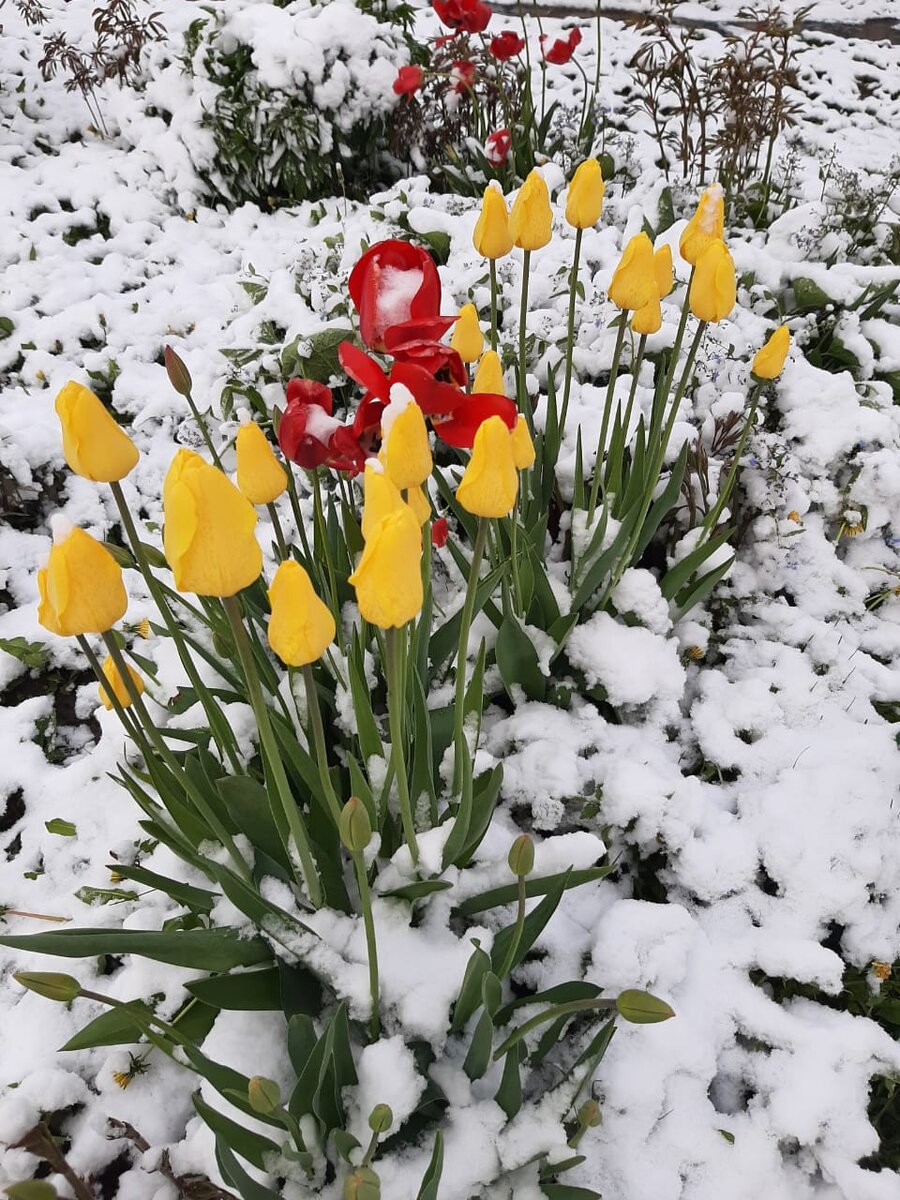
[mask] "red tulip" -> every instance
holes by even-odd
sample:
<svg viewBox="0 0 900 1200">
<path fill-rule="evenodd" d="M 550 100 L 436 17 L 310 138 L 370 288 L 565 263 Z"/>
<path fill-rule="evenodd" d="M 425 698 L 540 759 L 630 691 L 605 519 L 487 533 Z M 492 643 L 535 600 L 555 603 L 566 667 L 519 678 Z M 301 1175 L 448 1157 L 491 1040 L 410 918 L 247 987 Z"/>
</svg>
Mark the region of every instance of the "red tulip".
<svg viewBox="0 0 900 1200">
<path fill-rule="evenodd" d="M 541 36 L 540 43 L 543 56 L 547 62 L 557 65 L 563 65 L 569 62 L 576 48 L 580 44 L 582 37 L 581 30 L 576 27 L 569 31 L 568 39 L 555 39 L 547 48 L 546 44 L 549 40 L 547 36 Z"/>
<path fill-rule="evenodd" d="M 423 80 L 423 70 L 417 66 L 406 66 L 399 69 L 397 77 L 393 84 L 393 91 L 399 95 L 412 95 L 421 87 Z"/>
<path fill-rule="evenodd" d="M 516 406 L 512 400 L 500 395 L 460 393 L 461 397 L 460 403 L 445 417 L 432 417 L 432 425 L 435 432 L 444 442 L 457 448 L 472 449 L 478 429 L 485 420 L 494 415 L 500 416 L 511 432 L 515 428 L 518 417 Z"/>
<path fill-rule="evenodd" d="M 359 315 L 361 336 L 365 344 L 374 350 L 384 350 L 385 332 L 391 327 L 407 322 L 438 317 L 441 303 L 441 286 L 436 267 L 427 252 L 406 242 L 392 239 L 380 242 L 370 248 L 357 263 L 350 274 L 348 285 L 350 295 Z"/>
<path fill-rule="evenodd" d="M 451 73 L 451 77 L 455 82 L 453 91 L 460 94 L 470 89 L 473 85 L 476 73 L 475 67 L 472 62 L 465 60 L 457 60 L 452 64 Z"/>
<path fill-rule="evenodd" d="M 470 33 L 482 33 L 487 26 L 492 14 L 491 8 L 480 0 L 433 0 L 433 7 L 441 22 L 449 28 Z"/>
<path fill-rule="evenodd" d="M 525 46 L 525 40 L 512 30 L 506 30 L 492 38 L 490 44 L 490 51 L 493 56 L 500 61 L 507 61 L 519 55 Z"/>
<path fill-rule="evenodd" d="M 510 131 L 506 129 L 501 129 L 489 135 L 485 143 L 485 155 L 489 164 L 496 168 L 502 166 L 509 154 L 512 141 Z"/>
<path fill-rule="evenodd" d="M 448 523 L 445 517 L 439 517 L 432 523 L 431 530 L 431 538 L 433 546 L 439 549 L 444 547 L 447 543 L 449 531 Z"/>
<path fill-rule="evenodd" d="M 332 393 L 326 386 L 311 380 L 292 379 L 286 388 L 287 404 L 278 428 L 279 446 L 287 459 L 306 469 L 314 469 L 324 465 L 353 474 L 362 470 L 366 455 L 352 429 L 342 425 L 332 415 Z"/>
</svg>

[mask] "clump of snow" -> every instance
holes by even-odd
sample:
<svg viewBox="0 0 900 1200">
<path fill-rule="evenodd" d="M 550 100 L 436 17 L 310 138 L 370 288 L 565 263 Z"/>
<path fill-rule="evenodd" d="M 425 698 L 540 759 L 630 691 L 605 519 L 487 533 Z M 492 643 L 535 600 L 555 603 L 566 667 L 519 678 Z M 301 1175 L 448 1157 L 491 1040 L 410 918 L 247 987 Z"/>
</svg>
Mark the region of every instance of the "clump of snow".
<svg viewBox="0 0 900 1200">
<path fill-rule="evenodd" d="M 622 625 L 606 612 L 599 612 L 571 632 L 567 644 L 569 661 L 584 673 L 589 686 L 602 686 L 613 705 L 634 705 L 678 700 L 683 692 L 685 673 L 673 643 L 648 629 Z"/>
</svg>

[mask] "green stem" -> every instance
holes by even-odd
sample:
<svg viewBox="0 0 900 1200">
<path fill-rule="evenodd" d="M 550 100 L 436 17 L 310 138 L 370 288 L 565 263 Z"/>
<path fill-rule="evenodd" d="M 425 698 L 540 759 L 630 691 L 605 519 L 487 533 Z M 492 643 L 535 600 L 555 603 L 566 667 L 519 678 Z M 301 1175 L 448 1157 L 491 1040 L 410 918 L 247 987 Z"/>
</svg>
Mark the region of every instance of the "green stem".
<svg viewBox="0 0 900 1200">
<path fill-rule="evenodd" d="M 380 1030 L 379 1005 L 379 974 L 376 939 L 370 891 L 363 854 L 359 851 L 351 854 L 356 875 L 365 930 L 369 971 L 369 981 L 372 1004 L 372 1015 L 370 1025 L 372 1040 L 378 1039 Z"/>
<path fill-rule="evenodd" d="M 216 467 L 222 470 L 222 462 L 212 439 L 205 421 L 198 410 L 190 392 L 186 392 L 185 397 L 190 408 L 192 414 L 200 429 L 202 435 L 210 452 Z"/>
<path fill-rule="evenodd" d="M 319 909 L 323 902 L 322 888 L 316 869 L 304 821 L 291 791 L 272 727 L 260 680 L 254 660 L 252 648 L 243 624 L 240 603 L 234 595 L 223 599 L 223 605 L 230 623 L 248 691 L 248 695 L 256 720 L 267 776 L 280 804 L 295 844 L 307 890 L 313 906 Z"/>
<path fill-rule="evenodd" d="M 462 611 L 457 659 L 454 717 L 454 737 L 455 753 L 453 787 L 454 796 L 460 791 L 462 780 L 462 759 L 460 748 L 464 734 L 464 713 L 469 633 L 472 621 L 481 565 L 489 529 L 488 518 L 480 517 L 474 542 L 464 603 Z"/>
<path fill-rule="evenodd" d="M 503 980 L 509 973 L 512 968 L 522 935 L 526 912 L 526 899 L 525 876 L 519 875 L 517 879 L 517 912 L 515 925 L 510 943 L 502 965 L 497 974 L 498 979 Z"/>
<path fill-rule="evenodd" d="M 496 260 L 492 258 L 489 261 L 491 296 L 491 327 L 490 342 L 491 348 L 495 353 L 497 350 L 498 285 L 497 278 Z"/>
<path fill-rule="evenodd" d="M 293 468 L 293 464 L 289 462 L 287 474 L 288 482 L 288 491 L 292 512 L 306 562 L 306 567 L 310 575 L 315 579 L 319 579 L 319 574 L 316 562 L 311 550 L 307 536 L 305 524 L 299 504 L 299 500 Z"/>
<path fill-rule="evenodd" d="M 518 398 L 520 411 L 524 413 L 531 436 L 534 437 L 534 428 L 532 408 L 527 392 L 526 375 L 526 321 L 528 309 L 528 296 L 530 272 L 530 263 L 531 251 L 525 250 L 523 256 L 523 264 L 519 324 L 519 355 Z"/>
<path fill-rule="evenodd" d="M 521 586 L 518 556 L 517 536 L 518 530 L 518 519 L 517 506 L 514 507 L 510 517 L 510 556 L 511 570 L 513 582 L 514 610 L 516 614 L 524 618 L 524 599 Z"/>
<path fill-rule="evenodd" d="M 337 640 L 341 654 L 345 653 L 341 616 L 335 570 L 328 537 L 321 492 L 319 471 L 316 467 L 311 473 L 313 482 L 314 516 L 327 572 L 332 611 L 335 617 Z"/>
<path fill-rule="evenodd" d="M 282 526 L 278 514 L 277 509 L 274 503 L 268 503 L 266 507 L 272 523 L 277 543 L 279 561 L 283 563 L 289 556 Z"/>
<path fill-rule="evenodd" d="M 126 708 L 121 703 L 102 671 L 102 665 L 83 635 L 76 635 L 76 639 L 92 669 L 99 685 L 104 689 L 117 716 L 125 730 L 135 743 L 145 758 L 150 753 L 149 745 L 144 737 L 139 725 L 133 721 Z"/>
<path fill-rule="evenodd" d="M 404 721 L 403 654 L 400 640 L 405 634 L 405 626 L 399 630 L 391 628 L 385 630 L 385 650 L 391 754 L 395 769 L 402 825 L 405 839 L 409 848 L 413 867 L 417 867 L 419 857 L 412 806 L 409 790 L 404 747 Z"/>
<path fill-rule="evenodd" d="M 620 322 L 614 350 L 597 449 L 588 513 L 588 523 L 593 520 L 601 482 L 603 461 L 606 448 L 606 439 L 622 350 L 626 331 L 628 325 L 627 310 L 623 310 L 620 317 Z"/>
<path fill-rule="evenodd" d="M 327 749 L 317 689 L 311 664 L 305 664 L 302 668 L 310 725 L 312 732 L 312 740 L 315 750 L 320 777 L 326 799 L 337 829 L 340 819 L 341 807 L 333 787 L 328 765 Z"/>
<path fill-rule="evenodd" d="M 583 233 L 583 229 L 577 228 L 576 233 L 570 284 L 568 324 L 564 391 L 562 407 L 559 420 L 559 436 L 561 441 L 564 434 L 569 401 L 572 377 L 575 321 L 578 275 L 578 271 Z"/>
<path fill-rule="evenodd" d="M 618 451 L 611 451 L 611 472 L 605 481 L 607 491 L 618 494 L 621 484 L 624 451 L 639 378 L 640 370 L 644 357 L 647 339 L 647 335 L 640 335 L 637 352 L 632 359 L 632 381 L 624 414 L 619 423 L 619 443 L 617 447 L 615 432 L 613 436 L 613 445 Z"/>
<path fill-rule="evenodd" d="M 751 394 L 747 418 L 734 454 L 733 461 L 724 485 L 720 487 L 717 502 L 704 519 L 703 530 L 698 546 L 714 532 L 719 519 L 734 486 L 743 453 L 753 425 L 762 385 L 756 384 Z"/>
<path fill-rule="evenodd" d="M 652 446 L 659 431 L 669 392 L 673 382 L 679 354 L 685 333 L 688 316 L 690 312 L 690 291 L 696 267 L 692 267 L 683 303 L 681 315 L 664 382 L 658 396 L 659 403 L 654 405 L 654 412 L 647 444 Z"/>
</svg>

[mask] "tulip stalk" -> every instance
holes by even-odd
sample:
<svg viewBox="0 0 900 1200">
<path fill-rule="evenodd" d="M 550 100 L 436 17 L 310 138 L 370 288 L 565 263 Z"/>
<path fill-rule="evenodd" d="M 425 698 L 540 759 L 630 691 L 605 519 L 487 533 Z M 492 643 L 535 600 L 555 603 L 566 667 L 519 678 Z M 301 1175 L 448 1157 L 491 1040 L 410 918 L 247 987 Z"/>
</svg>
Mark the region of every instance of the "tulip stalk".
<svg viewBox="0 0 900 1200">
<path fill-rule="evenodd" d="M 289 556 L 282 526 L 274 503 L 268 503 L 266 506 L 270 519 L 272 523 L 278 549 L 279 561 L 285 561 Z"/>
<path fill-rule="evenodd" d="M 372 1014 L 370 1022 L 370 1032 L 373 1040 L 377 1039 L 380 1031 L 379 998 L 380 989 L 377 950 L 372 902 L 364 856 L 361 851 L 353 851 L 351 856 L 357 881 L 366 939 Z"/>
<path fill-rule="evenodd" d="M 399 630 L 392 628 L 385 629 L 385 664 L 386 670 L 389 724 L 391 740 L 391 756 L 397 783 L 399 804 L 404 837 L 408 846 L 413 867 L 418 867 L 419 854 L 405 759 L 404 742 L 404 653 L 403 640 L 406 626 Z"/>
<path fill-rule="evenodd" d="M 460 750 L 464 733 L 464 715 L 469 632 L 472 620 L 481 564 L 488 535 L 489 523 L 487 518 L 480 516 L 471 558 L 465 598 L 462 611 L 457 659 L 454 717 L 454 743 L 455 749 L 453 787 L 454 794 L 459 792 L 462 782 L 462 758 Z"/>
<path fill-rule="evenodd" d="M 620 316 L 620 322 L 613 355 L 598 444 L 588 510 L 588 523 L 593 520 L 601 483 L 603 462 L 606 448 L 606 440 L 614 395 L 627 324 L 627 310 L 623 310 Z"/>
<path fill-rule="evenodd" d="M 314 518 L 327 572 L 332 611 L 335 617 L 338 645 L 343 655 L 345 651 L 341 621 L 341 617 L 335 570 L 328 538 L 321 493 L 319 470 L 315 468 L 311 473 L 313 485 Z"/>
<path fill-rule="evenodd" d="M 531 436 L 534 436 L 533 411 L 527 392 L 526 375 L 526 321 L 528 309 L 528 298 L 531 251 L 526 248 L 523 252 L 523 259 L 519 327 L 519 358 L 518 393 L 519 409 L 525 416 Z"/>
<path fill-rule="evenodd" d="M 719 490 L 719 495 L 715 505 L 707 514 L 703 522 L 702 531 L 698 546 L 714 532 L 720 517 L 733 489 L 740 466 L 740 462 L 754 422 L 762 385 L 757 383 L 751 393 L 747 418 L 734 453 L 732 464 L 723 486 Z"/>
<path fill-rule="evenodd" d="M 323 790 L 329 808 L 336 825 L 339 823 L 341 808 L 332 783 L 328 765 L 327 749 L 317 689 L 311 664 L 306 664 L 302 668 L 310 727 L 312 732 L 312 742 L 315 748 L 316 758 Z"/>
<path fill-rule="evenodd" d="M 509 973 L 512 968 L 524 928 L 526 912 L 526 875 L 517 875 L 517 911 L 515 924 L 512 937 L 503 962 L 497 973 L 498 979 L 502 981 Z"/>
<path fill-rule="evenodd" d="M 609 460 L 609 468 L 605 481 L 606 490 L 612 494 L 617 494 L 621 486 L 623 458 L 627 436 L 647 340 L 647 335 L 640 335 L 637 351 L 632 360 L 632 381 L 624 413 L 616 418 Z"/>
<path fill-rule="evenodd" d="M 495 259 L 491 258 L 489 262 L 491 297 L 491 321 L 490 344 L 491 348 L 495 353 L 497 350 L 498 293 L 498 287 L 496 263 Z"/>
<path fill-rule="evenodd" d="M 575 320 L 579 263 L 582 243 L 583 229 L 579 226 L 576 230 L 570 285 L 565 377 L 563 400 L 559 421 L 559 434 L 561 439 L 564 434 L 572 380 Z"/>
<path fill-rule="evenodd" d="M 229 620 L 247 686 L 248 696 L 257 723 L 266 776 L 278 799 L 294 841 L 310 900 L 315 908 L 321 907 L 323 900 L 322 888 L 316 869 L 304 821 L 291 791 L 272 727 L 252 649 L 242 618 L 240 603 L 235 596 L 223 598 L 223 605 Z"/>
<path fill-rule="evenodd" d="M 189 391 L 183 393 L 193 416 L 198 426 L 216 467 L 223 471 L 222 462 L 205 421 L 201 415 L 193 399 L 191 392 Z"/>
<path fill-rule="evenodd" d="M 661 399 L 658 414 L 655 410 L 651 423 L 650 432 L 650 441 L 652 442 L 654 435 L 658 433 L 665 407 L 666 401 L 674 379 L 678 357 L 684 337 L 688 318 L 690 311 L 690 290 L 696 268 L 692 267 L 686 290 L 680 319 L 672 349 L 667 371 L 662 388 L 659 394 Z"/>
</svg>

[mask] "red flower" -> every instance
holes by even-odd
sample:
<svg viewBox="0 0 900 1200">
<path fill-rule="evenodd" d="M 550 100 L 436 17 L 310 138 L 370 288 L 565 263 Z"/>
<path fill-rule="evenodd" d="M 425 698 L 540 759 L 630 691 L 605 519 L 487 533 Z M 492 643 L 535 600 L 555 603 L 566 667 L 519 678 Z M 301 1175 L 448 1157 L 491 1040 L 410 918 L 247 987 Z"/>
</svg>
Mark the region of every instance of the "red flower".
<svg viewBox="0 0 900 1200">
<path fill-rule="evenodd" d="M 385 240 L 371 247 L 356 264 L 350 275 L 348 285 L 350 295 L 359 315 L 361 336 L 365 344 L 374 350 L 383 350 L 385 333 L 389 328 L 409 322 L 438 318 L 441 300 L 441 284 L 434 262 L 425 251 L 400 240 Z"/>
<path fill-rule="evenodd" d="M 500 416 L 511 431 L 516 427 L 518 414 L 515 403 L 506 397 L 492 394 L 472 394 L 460 393 L 460 403 L 445 417 L 432 417 L 432 425 L 436 434 L 446 443 L 457 448 L 471 449 L 478 429 L 483 422 L 493 415 Z"/>
<path fill-rule="evenodd" d="M 431 527 L 431 539 L 434 546 L 439 549 L 444 547 L 447 543 L 449 530 L 447 521 L 445 517 L 439 517 L 433 523 Z"/>
<path fill-rule="evenodd" d="M 490 134 L 485 143 L 485 155 L 489 164 L 496 168 L 502 166 L 509 154 L 511 147 L 511 135 L 509 130 L 502 129 Z"/>
<path fill-rule="evenodd" d="M 363 467 L 366 455 L 352 429 L 342 425 L 332 415 L 332 392 L 324 385 L 311 380 L 291 379 L 286 388 L 287 405 L 278 427 L 279 446 L 287 459 L 308 470 L 324 465 L 353 474 L 358 473 Z"/>
<path fill-rule="evenodd" d="M 471 88 L 474 82 L 476 72 L 474 64 L 466 60 L 457 60 L 452 64 L 451 71 L 451 77 L 455 82 L 454 93 L 462 93 Z"/>
<path fill-rule="evenodd" d="M 405 66 L 400 69 L 393 85 L 393 91 L 399 95 L 412 95 L 421 87 L 423 79 L 423 70 L 417 66 Z"/>
<path fill-rule="evenodd" d="M 492 38 L 490 44 L 490 51 L 493 56 L 500 61 L 507 61 L 519 55 L 525 46 L 525 40 L 512 30 L 506 30 Z"/>
<path fill-rule="evenodd" d="M 450 29 L 461 30 L 470 33 L 482 33 L 490 21 L 492 11 L 489 5 L 479 0 L 433 0 L 433 7 L 441 22 Z"/>
<path fill-rule="evenodd" d="M 582 40 L 581 30 L 576 27 L 569 31 L 568 39 L 555 39 L 547 49 L 545 45 L 549 39 L 545 36 L 541 36 L 540 41 L 543 57 L 547 62 L 557 65 L 563 65 L 569 62 L 576 48 Z"/>
</svg>

